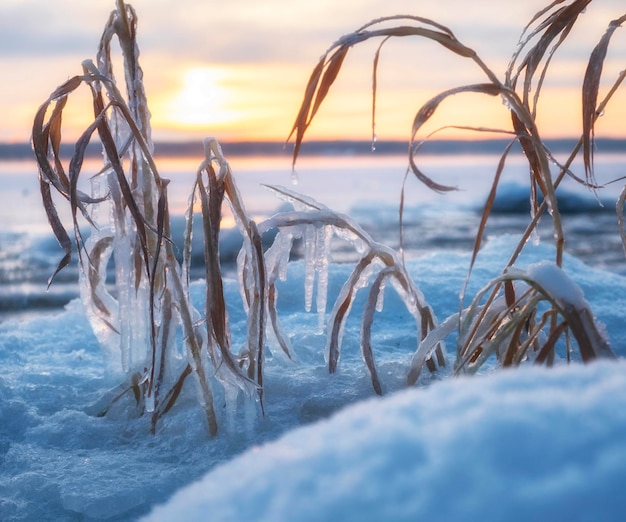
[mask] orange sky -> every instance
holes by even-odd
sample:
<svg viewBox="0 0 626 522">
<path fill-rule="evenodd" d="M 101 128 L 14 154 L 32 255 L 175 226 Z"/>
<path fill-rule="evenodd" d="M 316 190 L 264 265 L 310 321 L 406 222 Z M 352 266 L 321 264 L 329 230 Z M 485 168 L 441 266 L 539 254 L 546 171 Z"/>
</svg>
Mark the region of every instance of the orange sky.
<svg viewBox="0 0 626 522">
<path fill-rule="evenodd" d="M 216 4 L 199 0 L 136 0 L 131 2 L 139 14 L 139 42 L 155 139 L 197 139 L 213 135 L 224 141 L 237 139 L 284 140 L 289 133 L 309 75 L 319 56 L 340 36 L 379 16 L 401 13 L 420 14 L 449 26 L 463 43 L 475 49 L 486 63 L 501 77 L 525 22 L 543 5 L 543 1 L 507 2 L 505 11 L 501 0 L 452 0 L 437 2 L 406 0 L 321 0 L 307 3 L 290 0 L 233 0 Z M 82 60 L 94 56 L 99 36 L 115 1 L 84 2 L 60 0 L 54 3 L 37 0 L 5 0 L 0 7 L 0 141 L 28 141 L 32 117 L 36 108 L 58 84 L 79 71 Z M 486 79 L 476 67 L 427 41 L 408 40 L 389 43 L 380 57 L 377 130 L 378 139 L 407 139 L 415 111 L 430 97 L 444 89 Z M 580 127 L 580 88 L 587 58 L 610 20 L 622 14 L 621 0 L 597 0 L 588 8 L 566 46 L 555 56 L 539 109 L 540 130 L 545 137 L 578 135 Z M 353 49 L 309 133 L 309 139 L 370 139 L 372 58 L 377 46 L 367 43 Z M 508 116 L 499 99 L 465 94 L 442 105 L 429 131 L 446 124 L 508 127 Z M 598 134 L 623 137 L 626 118 L 626 95 L 616 99 L 599 124 Z M 626 37 L 617 32 L 605 68 L 607 86 L 624 66 Z M 84 126 L 89 100 L 81 98 L 73 102 L 74 111 L 66 120 L 68 139 Z M 474 134 L 451 134 L 471 138 Z"/>
</svg>

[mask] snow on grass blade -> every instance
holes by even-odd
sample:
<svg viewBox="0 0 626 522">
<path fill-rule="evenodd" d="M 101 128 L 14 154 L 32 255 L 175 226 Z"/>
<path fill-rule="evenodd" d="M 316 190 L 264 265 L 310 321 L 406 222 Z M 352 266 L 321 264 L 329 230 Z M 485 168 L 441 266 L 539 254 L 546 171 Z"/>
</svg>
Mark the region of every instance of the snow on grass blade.
<svg viewBox="0 0 626 522">
<path fill-rule="evenodd" d="M 539 364 L 553 361 L 558 347 L 557 340 L 568 333 L 576 340 L 581 360 L 587 362 L 599 358 L 615 358 L 608 340 L 599 326 L 595 323 L 592 312 L 579 287 L 554 263 L 542 262 L 530 266 L 525 270 L 511 268 L 487 284 L 475 297 L 471 305 L 461 313 L 457 346 L 457 356 L 454 368 L 455 373 L 475 373 L 494 355 L 501 366 L 519 365 L 527 361 Z M 482 300 L 494 287 L 503 288 L 508 288 L 508 295 L 489 300 L 483 305 Z M 564 358 L 569 358 L 569 346 L 565 347 Z"/>
</svg>

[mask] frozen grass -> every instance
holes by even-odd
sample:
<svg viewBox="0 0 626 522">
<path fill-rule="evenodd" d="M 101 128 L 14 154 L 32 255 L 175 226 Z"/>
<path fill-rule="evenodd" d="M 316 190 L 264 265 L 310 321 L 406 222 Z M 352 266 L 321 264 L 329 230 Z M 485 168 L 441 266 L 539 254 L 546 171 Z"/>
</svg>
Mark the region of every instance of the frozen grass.
<svg viewBox="0 0 626 522">
<path fill-rule="evenodd" d="M 408 311 L 415 317 L 418 335 L 423 339 L 437 326 L 434 313 L 412 279 L 402 261 L 394 250 L 376 242 L 348 216 L 337 214 L 319 203 L 282 187 L 270 187 L 297 208 L 295 212 L 281 212 L 260 225 L 262 229 L 279 229 L 274 243 L 267 253 L 270 291 L 272 296 L 276 294 L 275 283 L 276 277 L 284 277 L 292 242 L 296 238 L 304 236 L 306 273 L 305 278 L 305 308 L 311 309 L 314 279 L 317 273 L 317 311 L 319 315 L 319 327 L 323 326 L 326 304 L 331 235 L 335 235 L 354 244 L 360 258 L 341 289 L 328 319 L 327 350 L 328 367 L 331 374 L 337 369 L 345 323 L 353 304 L 357 292 L 369 284 L 369 292 L 361 323 L 361 351 L 372 380 L 375 393 L 382 394 L 383 388 L 377 372 L 371 340 L 371 332 L 375 311 L 382 311 L 385 286 L 390 282 L 402 299 Z M 425 362 L 432 372 L 439 366 L 445 366 L 445 357 L 442 343 L 436 343 L 426 351 L 417 349 L 407 379 L 410 384 L 415 384 Z M 276 307 L 271 306 L 272 324 L 277 325 Z M 288 354 L 287 340 L 283 339 L 280 343 Z M 279 338 L 282 329 L 275 328 L 275 332 Z"/>
<path fill-rule="evenodd" d="M 547 279 L 537 273 L 522 273 L 511 268 L 546 210 L 552 223 L 556 250 L 554 269 L 561 267 L 565 240 L 556 192 L 563 178 L 569 176 L 593 190 L 599 189 L 595 181 L 593 159 L 595 123 L 626 76 L 623 70 L 614 81 L 604 98 L 598 101 L 603 65 L 611 38 L 626 16 L 611 21 L 604 35 L 590 55 L 582 87 L 582 132 L 578 142 L 565 162 L 559 163 L 542 139 L 536 119 L 538 102 L 553 59 L 582 12 L 591 4 L 591 0 L 579 0 L 568 3 L 557 0 L 538 12 L 525 27 L 502 80 L 482 60 L 473 49 L 460 42 L 450 29 L 432 20 L 415 16 L 394 16 L 377 19 L 340 38 L 322 56 L 311 74 L 300 109 L 291 132 L 295 139 L 293 161 L 295 165 L 305 134 L 339 74 L 346 55 L 353 46 L 369 40 L 381 40 L 373 59 L 372 103 L 372 143 L 376 141 L 375 122 L 378 64 L 382 47 L 392 38 L 417 37 L 436 43 L 456 55 L 472 61 L 485 76 L 484 83 L 462 85 L 442 92 L 425 102 L 415 115 L 409 145 L 407 177 L 411 173 L 428 188 L 442 193 L 456 189 L 438 183 L 421 170 L 417 155 L 424 142 L 439 131 L 456 126 L 448 125 L 420 138 L 420 132 L 446 98 L 467 93 L 477 93 L 499 98 L 510 111 L 511 128 L 459 127 L 470 131 L 500 133 L 511 136 L 511 142 L 505 149 L 497 166 L 490 194 L 485 203 L 468 274 L 469 279 L 511 147 L 518 142 L 528 162 L 532 212 L 529 224 L 501 275 L 475 297 L 470 307 L 447 319 L 422 345 L 427 349 L 458 329 L 456 372 L 477 370 L 491 355 L 496 354 L 502 366 L 516 365 L 531 359 L 536 363 L 552 363 L 559 339 L 565 338 L 568 359 L 571 351 L 569 332 L 575 337 L 582 360 L 586 361 L 599 357 L 614 357 L 608 341 L 594 323 L 591 311 L 562 299 L 563 294 L 576 293 L 576 285 L 565 276 L 560 277 L 561 286 L 554 292 L 546 290 Z M 626 246 L 623 211 L 626 194 L 625 189 L 617 202 L 620 235 Z M 585 177 L 577 176 L 569 169 L 582 148 Z M 517 298 L 514 281 L 529 286 Z M 461 290 L 461 309 L 465 295 L 465 285 Z M 557 172 L 552 172 L 550 164 L 557 164 Z"/>
<path fill-rule="evenodd" d="M 74 237 L 81 263 L 81 294 L 95 333 L 113 361 L 128 377 L 114 401 L 126 392 L 135 394 L 138 414 L 151 414 L 153 432 L 158 421 L 174 404 L 188 375 L 194 374 L 210 434 L 216 434 L 218 426 L 213 387 L 237 388 L 252 396 L 262 387 L 261 374 L 263 305 L 252 306 L 249 315 L 259 345 L 249 362 L 246 376 L 231 351 L 217 247 L 222 202 L 225 196 L 238 219 L 248 243 L 258 248 L 259 240 L 255 226 L 248 219 L 233 182 L 229 168 L 216 142 L 207 140 L 206 159 L 199 168 L 193 195 L 199 197 L 204 227 L 204 252 L 207 280 L 207 305 L 204 316 L 190 303 L 188 271 L 191 243 L 191 217 L 189 221 L 183 266 L 178 265 L 169 236 L 170 227 L 167 200 L 168 181 L 160 177 L 153 156 L 148 109 L 138 59 L 139 52 L 135 37 L 137 18 L 133 9 L 120 0 L 105 26 L 95 63 L 88 61 L 83 62 L 83 74 L 70 79 L 54 91 L 37 113 L 33 128 L 33 145 L 40 169 L 41 191 L 50 224 L 65 253 L 57 272 L 69 262 L 73 244 L 57 214 L 51 188 L 68 201 L 72 211 Z M 66 175 L 59 153 L 63 110 L 70 95 L 82 85 L 87 85 L 92 95 L 94 119 L 78 141 Z M 84 151 L 95 133 L 103 146 L 104 167 L 90 179 L 92 195 L 88 196 L 78 190 Z M 114 77 L 110 43 L 115 36 L 122 51 L 127 97 L 122 96 Z M 110 292 L 105 278 L 108 263 L 113 263 L 115 271 L 114 291 Z M 85 241 L 79 224 L 79 211 L 92 230 Z M 248 263 L 263 275 L 253 257 Z M 185 349 L 178 346 L 179 328 Z"/>
<path fill-rule="evenodd" d="M 137 415 L 150 414 L 153 433 L 161 417 L 173 407 L 188 377 L 194 375 L 209 432 L 216 435 L 219 421 L 215 403 L 216 392 L 228 403 L 225 419 L 233 415 L 242 392 L 247 416 L 263 408 L 263 365 L 268 315 L 271 329 L 290 358 L 289 340 L 278 320 L 276 280 L 283 276 L 294 238 L 305 238 L 307 263 L 306 306 L 310 309 L 314 280 L 317 273 L 317 307 L 322 328 L 325 319 L 330 237 L 333 233 L 353 243 L 363 256 L 343 288 L 328 321 L 329 372 L 337 370 L 343 328 L 356 293 L 377 272 L 362 320 L 362 350 L 376 393 L 383 393 L 369 337 L 375 309 L 382 307 L 382 290 L 390 280 L 417 321 L 418 333 L 424 336 L 436 325 L 434 315 L 394 251 L 375 242 L 350 219 L 286 189 L 275 189 L 278 194 L 306 210 L 284 213 L 261 225 L 264 233 L 275 227 L 279 231 L 271 248 L 264 254 L 258 226 L 247 214 L 229 166 L 216 139 L 205 140 L 205 160 L 199 165 L 188 211 L 182 263 L 177 262 L 171 240 L 167 191 L 169 181 L 160 177 L 153 155 L 148 108 L 143 86 L 136 35 L 137 14 L 120 0 L 105 26 L 95 63 L 85 60 L 82 73 L 59 86 L 37 112 L 33 127 L 33 146 L 40 169 L 41 193 L 50 224 L 65 253 L 53 277 L 70 262 L 74 243 L 81 259 L 80 293 L 94 331 L 113 365 L 125 374 L 122 384 L 111 392 L 98 414 L 105 415 L 126 395 L 134 396 Z M 219 255 L 221 213 L 224 202 L 228 202 L 244 240 L 238 261 L 243 303 L 248 318 L 247 341 L 239 353 L 234 352 L 231 341 Z M 67 169 L 60 158 L 63 112 L 70 96 L 85 84 L 92 95 L 94 119 L 77 142 Z M 189 294 L 193 216 L 199 206 L 203 227 L 206 302 L 203 312 L 193 307 Z M 102 142 L 104 168 L 88 179 L 90 195 L 79 189 L 86 175 L 82 170 L 84 152 L 95 135 Z M 122 96 L 114 77 L 111 43 L 115 36 L 122 51 L 127 97 Z M 445 362 L 441 344 L 433 352 L 419 358 L 410 372 L 417 374 L 424 363 L 433 371 Z M 53 188 L 71 207 L 73 241 L 58 216 Z M 107 279 L 107 266 L 114 265 L 113 290 Z M 81 216 L 91 229 L 87 238 L 81 228 Z"/>
<path fill-rule="evenodd" d="M 359 290 L 369 288 L 361 322 L 361 351 L 377 394 L 385 389 L 377 370 L 370 334 L 376 310 L 382 309 L 385 286 L 390 282 L 416 320 L 417 349 L 407 370 L 407 384 L 416 384 L 424 364 L 432 371 L 445 364 L 444 338 L 457 331 L 455 373 L 474 372 L 494 356 L 501 367 L 531 362 L 551 364 L 562 346 L 569 360 L 574 339 L 583 362 L 614 354 L 575 284 L 561 271 L 564 237 L 556 192 L 565 175 L 596 189 L 593 164 L 594 124 L 626 75 L 621 73 L 603 99 L 598 101 L 603 62 L 614 31 L 626 18 L 615 19 L 591 55 L 582 88 L 583 126 L 579 142 L 565 163 L 559 164 L 544 143 L 536 121 L 537 104 L 549 66 L 580 14 L 592 1 L 554 2 L 535 15 L 524 31 L 502 80 L 445 26 L 418 16 L 395 16 L 372 21 L 335 42 L 313 70 L 291 134 L 295 136 L 294 165 L 307 130 L 333 84 L 351 47 L 370 39 L 382 40 L 374 57 L 372 126 L 374 130 L 378 62 L 382 46 L 390 39 L 410 36 L 427 39 L 474 63 L 485 76 L 484 82 L 449 89 L 426 101 L 415 117 L 409 143 L 408 170 L 430 189 L 444 193 L 454 189 L 437 183 L 419 168 L 418 153 L 427 137 L 420 137 L 424 125 L 449 97 L 471 92 L 500 98 L 511 112 L 511 129 L 466 128 L 477 131 L 501 132 L 512 138 L 496 169 L 491 194 L 485 203 L 468 273 L 469 280 L 511 146 L 517 141 L 528 160 L 532 214 L 527 229 L 503 270 L 464 307 L 466 286 L 460 289 L 460 312 L 438 325 L 435 314 L 406 270 L 402 254 L 372 240 L 353 220 L 287 188 L 270 187 L 294 208 L 257 225 L 247 214 L 228 163 L 215 139 L 205 140 L 205 160 L 200 164 L 190 200 L 182 264 L 176 260 L 171 239 L 166 180 L 160 177 L 153 155 L 148 107 L 144 90 L 136 40 L 137 16 L 132 8 L 119 0 L 103 32 L 95 63 L 85 60 L 82 72 L 58 87 L 36 113 L 33 129 L 33 146 L 40 170 L 41 191 L 49 222 L 65 253 L 55 274 L 69 263 L 74 247 L 80 256 L 82 297 L 94 331 L 113 364 L 126 375 L 99 412 L 104 415 L 125 395 L 133 395 L 138 415 L 149 414 L 153 431 L 177 400 L 189 376 L 194 377 L 210 434 L 216 434 L 219 422 L 233 417 L 238 404 L 245 404 L 245 417 L 263 410 L 263 362 L 268 329 L 288 357 L 293 358 L 288 336 L 279 321 L 277 281 L 284 278 L 294 239 L 303 239 L 305 256 L 305 308 L 311 310 L 315 292 L 319 329 L 326 329 L 329 372 L 337 370 L 344 326 Z M 229 204 L 244 239 L 238 262 L 240 287 L 248 325 L 245 346 L 237 353 L 232 346 L 219 257 L 219 242 L 222 205 Z M 93 99 L 93 121 L 75 144 L 73 157 L 66 168 L 59 155 L 63 112 L 70 95 L 85 85 Z M 332 235 L 351 242 L 360 257 L 326 318 L 328 267 Z M 522 272 L 513 266 L 546 209 L 554 229 L 555 261 Z M 189 297 L 192 221 L 196 209 L 202 215 L 206 298 L 204 311 L 196 310 Z M 95 136 L 103 146 L 103 169 L 86 180 L 81 167 L 86 147 Z M 115 78 L 110 44 L 115 37 L 120 44 L 127 96 L 122 95 Z M 55 209 L 59 195 L 71 207 L 73 238 L 68 234 Z M 582 149 L 586 176 L 575 176 L 569 168 Z M 623 219 L 625 190 L 618 203 L 620 230 L 626 246 Z M 262 234 L 276 232 L 273 244 L 263 252 Z M 228 404 L 223 413 L 216 406 L 216 394 Z M 107 266 L 114 266 L 114 282 L 106 281 Z M 82 234 L 81 222 L 92 230 L 87 238 Z"/>
</svg>

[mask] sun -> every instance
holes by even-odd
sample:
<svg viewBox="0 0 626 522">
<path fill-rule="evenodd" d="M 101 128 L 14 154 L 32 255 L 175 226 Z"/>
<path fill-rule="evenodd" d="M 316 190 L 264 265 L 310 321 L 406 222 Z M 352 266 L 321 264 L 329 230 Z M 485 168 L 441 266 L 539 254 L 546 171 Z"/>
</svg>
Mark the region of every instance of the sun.
<svg viewBox="0 0 626 522">
<path fill-rule="evenodd" d="M 177 127 L 194 128 L 226 125 L 235 121 L 239 118 L 239 112 L 232 107 L 232 97 L 227 86 L 230 76 L 228 70 L 210 67 L 191 67 L 182 73 L 182 86 L 172 97 L 166 107 L 167 119 Z"/>
</svg>

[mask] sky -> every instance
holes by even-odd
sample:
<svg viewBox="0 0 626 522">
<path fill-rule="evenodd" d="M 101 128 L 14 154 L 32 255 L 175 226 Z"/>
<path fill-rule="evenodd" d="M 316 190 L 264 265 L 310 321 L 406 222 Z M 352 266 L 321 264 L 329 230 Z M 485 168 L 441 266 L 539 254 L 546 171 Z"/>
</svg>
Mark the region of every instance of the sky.
<svg viewBox="0 0 626 522">
<path fill-rule="evenodd" d="M 203 0 L 135 0 L 130 2 L 138 13 L 139 45 L 155 140 L 185 140 L 213 136 L 223 140 L 285 140 L 289 134 L 309 76 L 318 59 L 335 40 L 377 17 L 408 13 L 430 18 L 450 27 L 464 44 L 473 48 L 501 79 L 525 23 L 545 4 L 543 0 L 504 3 L 500 0 L 447 0 L 439 2 L 407 0 L 329 0 L 305 1 L 283 0 L 231 0 L 221 3 Z M 0 141 L 28 141 L 34 111 L 60 83 L 81 71 L 82 60 L 93 59 L 104 24 L 115 5 L 114 0 L 77 1 L 2 0 L 0 14 Z M 423 102 L 445 89 L 486 79 L 468 60 L 459 59 L 431 42 L 405 39 L 388 43 L 380 56 L 376 132 L 379 139 L 406 139 L 409 135 L 413 117 Z M 580 89 L 588 56 L 611 20 L 625 13 L 621 0 L 594 0 L 554 60 L 551 75 L 547 76 L 538 119 L 544 137 L 576 136 L 580 127 Z M 307 135 L 312 139 L 368 139 L 371 135 L 371 98 L 372 62 L 377 44 L 369 41 L 351 50 L 338 79 Z M 442 105 L 431 130 L 448 124 L 499 127 L 509 124 L 505 108 L 498 99 L 463 94 Z M 597 131 L 605 136 L 623 136 L 626 116 L 626 96 L 622 95 L 608 110 Z M 72 112 L 66 120 L 66 138 L 75 138 L 86 125 L 91 104 L 81 94 L 70 106 Z M 619 60 L 626 51 L 626 37 L 618 30 L 613 40 L 605 68 L 605 90 L 625 64 Z M 457 130 L 453 137 L 475 137 Z"/>
</svg>

